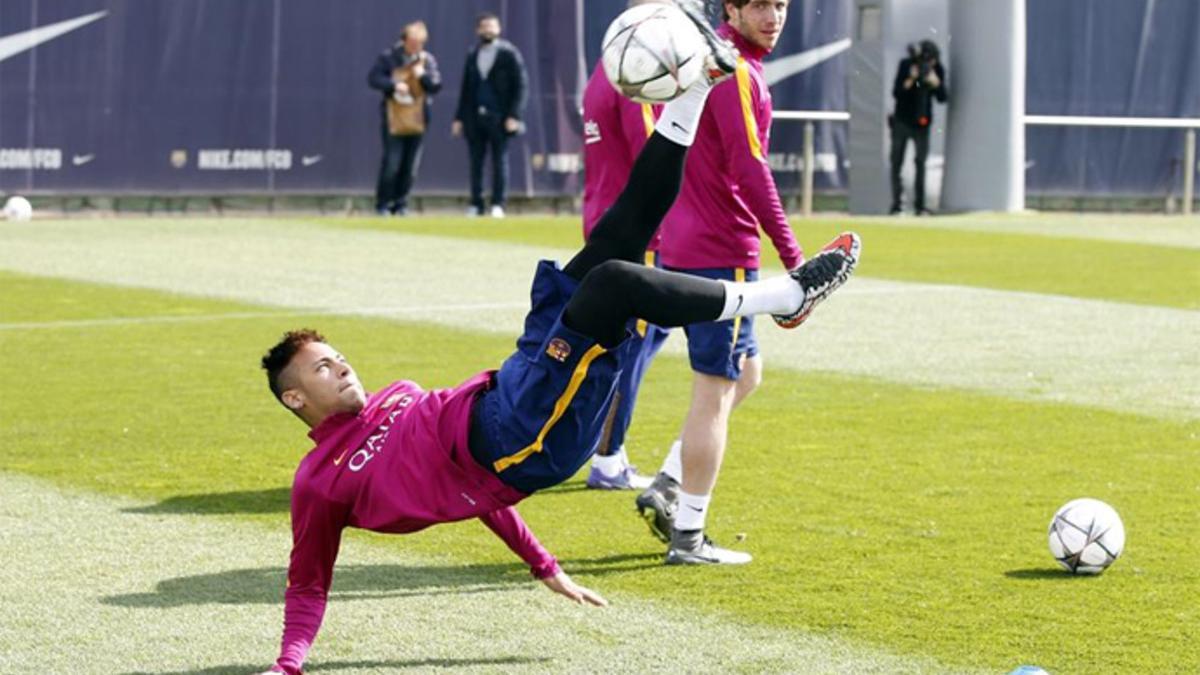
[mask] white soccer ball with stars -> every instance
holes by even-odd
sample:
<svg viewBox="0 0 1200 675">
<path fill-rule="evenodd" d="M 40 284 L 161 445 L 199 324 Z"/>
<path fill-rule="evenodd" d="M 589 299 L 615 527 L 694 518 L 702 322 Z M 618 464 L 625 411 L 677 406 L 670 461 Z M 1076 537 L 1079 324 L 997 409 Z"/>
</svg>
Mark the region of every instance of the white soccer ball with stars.
<svg viewBox="0 0 1200 675">
<path fill-rule="evenodd" d="M 5 203 L 2 210 L 5 219 L 9 221 L 14 221 L 21 222 L 30 220 L 33 212 L 32 206 L 26 198 L 19 196 L 11 196 Z"/>
<path fill-rule="evenodd" d="M 1081 498 L 1068 502 L 1055 513 L 1049 528 L 1049 548 L 1056 560 L 1068 571 L 1077 574 L 1100 574 L 1122 554 L 1125 543 L 1125 533 L 1123 523 L 1115 510 L 1104 502 L 1089 498 Z"/>
<path fill-rule="evenodd" d="M 630 8 L 617 17 L 609 27 L 602 41 L 602 64 L 609 82 L 623 95 L 642 103 L 663 103 L 677 97 L 704 75 L 704 62 L 710 49 L 697 28 L 680 9 L 670 4 L 650 3 Z"/>
</svg>

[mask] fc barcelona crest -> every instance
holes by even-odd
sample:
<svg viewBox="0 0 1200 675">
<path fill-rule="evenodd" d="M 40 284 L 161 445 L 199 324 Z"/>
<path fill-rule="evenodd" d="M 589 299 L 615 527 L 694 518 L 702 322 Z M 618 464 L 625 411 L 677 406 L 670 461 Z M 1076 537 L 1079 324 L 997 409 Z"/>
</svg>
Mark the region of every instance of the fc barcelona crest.
<svg viewBox="0 0 1200 675">
<path fill-rule="evenodd" d="M 548 344 L 546 350 L 546 354 L 552 358 L 560 362 L 565 362 L 570 355 L 571 351 L 571 346 L 564 340 L 560 338 L 553 338 Z"/>
</svg>

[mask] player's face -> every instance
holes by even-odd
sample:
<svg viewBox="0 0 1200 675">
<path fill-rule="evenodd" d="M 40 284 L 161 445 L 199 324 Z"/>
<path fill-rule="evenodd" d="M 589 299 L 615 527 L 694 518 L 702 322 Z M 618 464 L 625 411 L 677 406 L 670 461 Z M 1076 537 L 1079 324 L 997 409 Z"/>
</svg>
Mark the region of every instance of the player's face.
<svg viewBox="0 0 1200 675">
<path fill-rule="evenodd" d="M 314 426 L 329 416 L 338 413 L 358 413 L 366 404 L 366 393 L 355 372 L 342 355 L 326 343 L 310 342 L 299 350 L 287 367 L 286 372 L 288 387 L 282 394 L 284 404 L 302 417 L 305 421 Z"/>
<path fill-rule="evenodd" d="M 501 35 L 501 28 L 499 20 L 493 18 L 489 18 L 479 22 L 477 29 L 477 33 L 481 40 L 489 43 L 494 41 Z"/>
<path fill-rule="evenodd" d="M 726 10 L 730 17 L 729 22 L 747 40 L 769 51 L 774 49 L 786 22 L 789 0 L 751 0 L 747 4 L 739 8 L 727 3 Z"/>
</svg>

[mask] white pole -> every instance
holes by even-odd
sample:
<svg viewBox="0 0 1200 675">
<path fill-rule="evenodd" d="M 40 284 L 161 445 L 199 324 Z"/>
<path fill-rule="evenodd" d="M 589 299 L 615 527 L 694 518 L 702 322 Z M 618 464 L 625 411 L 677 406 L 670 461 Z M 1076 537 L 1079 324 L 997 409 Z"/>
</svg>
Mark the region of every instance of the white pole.
<svg viewBox="0 0 1200 675">
<path fill-rule="evenodd" d="M 1185 135 L 1184 176 L 1183 205 L 1182 213 L 1186 216 L 1192 214 L 1192 209 L 1194 189 L 1194 178 L 1196 170 L 1196 129 L 1188 129 Z"/>
<path fill-rule="evenodd" d="M 814 170 L 814 122 L 806 121 L 804 126 L 803 145 L 803 177 L 802 198 L 803 202 L 802 211 L 804 217 L 811 217 L 813 208 Z"/>
</svg>

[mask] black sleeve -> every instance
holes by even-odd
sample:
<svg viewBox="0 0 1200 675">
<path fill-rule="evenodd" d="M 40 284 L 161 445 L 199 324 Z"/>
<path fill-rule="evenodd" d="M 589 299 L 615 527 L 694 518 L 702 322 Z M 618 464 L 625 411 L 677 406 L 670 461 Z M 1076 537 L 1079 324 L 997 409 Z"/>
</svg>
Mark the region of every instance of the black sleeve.
<svg viewBox="0 0 1200 675">
<path fill-rule="evenodd" d="M 425 73 L 420 80 L 422 86 L 427 94 L 433 95 L 439 92 L 442 87 L 442 80 L 436 59 L 432 53 L 425 52 Z"/>
<path fill-rule="evenodd" d="M 893 97 L 898 98 L 903 95 L 906 91 L 903 86 L 904 81 L 908 78 L 909 71 L 911 66 L 910 60 L 906 58 L 901 60 L 897 72 L 894 82 L 893 91 Z"/>
<path fill-rule="evenodd" d="M 931 92 L 938 102 L 946 103 L 948 96 L 948 91 L 946 85 L 946 76 L 941 64 L 937 63 L 934 67 L 934 71 L 938 78 L 939 82 L 939 86 Z"/>
<path fill-rule="evenodd" d="M 474 59 L 474 50 L 468 52 L 467 58 L 464 64 L 460 87 L 460 91 L 456 110 L 454 118 L 457 121 L 462 122 L 467 119 L 467 107 L 470 105 L 467 99 L 468 85 L 471 63 Z"/>
<path fill-rule="evenodd" d="M 514 82 L 510 106 L 507 116 L 519 120 L 523 119 L 528 97 L 528 75 L 520 52 L 514 46 L 511 50 L 515 70 L 513 82 Z"/>
<path fill-rule="evenodd" d="M 383 52 L 376 60 L 368 75 L 368 85 L 386 95 L 390 95 L 394 89 L 394 83 L 392 79 L 392 62 L 389 52 Z"/>
</svg>

